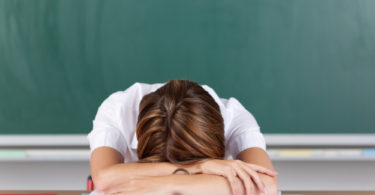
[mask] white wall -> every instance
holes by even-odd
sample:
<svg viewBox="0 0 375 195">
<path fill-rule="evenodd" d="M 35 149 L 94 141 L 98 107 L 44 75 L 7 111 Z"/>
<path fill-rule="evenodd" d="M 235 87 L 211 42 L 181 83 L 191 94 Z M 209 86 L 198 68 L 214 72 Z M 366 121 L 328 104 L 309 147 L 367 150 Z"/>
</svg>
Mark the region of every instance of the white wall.
<svg viewBox="0 0 375 195">
<path fill-rule="evenodd" d="M 279 173 L 279 186 L 280 190 L 370 190 L 375 191 L 375 161 L 366 161 L 362 162 L 354 161 L 316 161 L 312 162 L 306 161 L 294 162 L 280 161 L 274 163 L 276 169 Z"/>
<path fill-rule="evenodd" d="M 89 166 L 89 162 L 58 162 L 0 162 L 0 190 L 85 190 L 86 186 L 86 179 L 90 172 Z"/>
</svg>

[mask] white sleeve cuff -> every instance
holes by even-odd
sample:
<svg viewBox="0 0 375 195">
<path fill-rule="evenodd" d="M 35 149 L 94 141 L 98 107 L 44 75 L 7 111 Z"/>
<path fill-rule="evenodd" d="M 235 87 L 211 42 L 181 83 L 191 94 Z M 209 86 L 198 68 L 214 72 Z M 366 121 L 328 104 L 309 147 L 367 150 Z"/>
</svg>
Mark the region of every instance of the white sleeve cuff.
<svg viewBox="0 0 375 195">
<path fill-rule="evenodd" d="M 231 144 L 229 147 L 231 151 L 233 157 L 236 158 L 239 153 L 249 148 L 256 147 L 262 148 L 262 149 L 266 151 L 266 147 L 265 140 L 263 134 L 259 132 L 249 131 L 245 131 L 233 138 L 231 138 L 236 140 L 232 140 Z"/>
<path fill-rule="evenodd" d="M 123 157 L 125 157 L 126 145 L 125 140 L 123 136 L 118 130 L 114 129 L 94 129 L 88 134 L 87 138 L 90 144 L 90 149 L 91 153 L 93 151 L 97 148 L 103 146 L 111 147 L 121 153 Z"/>
</svg>

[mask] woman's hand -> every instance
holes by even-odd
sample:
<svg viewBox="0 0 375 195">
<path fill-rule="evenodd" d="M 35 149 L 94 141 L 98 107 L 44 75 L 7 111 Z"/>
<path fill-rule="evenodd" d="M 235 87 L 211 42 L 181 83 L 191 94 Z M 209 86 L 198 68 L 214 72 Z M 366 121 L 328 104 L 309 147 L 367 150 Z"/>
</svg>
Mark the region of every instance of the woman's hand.
<svg viewBox="0 0 375 195">
<path fill-rule="evenodd" d="M 258 174 L 258 173 L 262 173 L 273 177 L 277 175 L 277 173 L 263 167 L 257 165 L 244 162 L 240 160 L 224 160 L 208 159 L 197 163 L 194 167 L 191 167 L 192 172 L 198 173 L 220 175 L 226 177 L 230 184 L 233 194 L 239 194 L 240 188 L 242 187 L 240 183 L 234 181 L 236 176 L 241 179 L 244 186 L 248 195 L 250 195 L 251 190 L 251 182 L 254 182 L 260 192 L 264 192 L 265 187 Z"/>
</svg>

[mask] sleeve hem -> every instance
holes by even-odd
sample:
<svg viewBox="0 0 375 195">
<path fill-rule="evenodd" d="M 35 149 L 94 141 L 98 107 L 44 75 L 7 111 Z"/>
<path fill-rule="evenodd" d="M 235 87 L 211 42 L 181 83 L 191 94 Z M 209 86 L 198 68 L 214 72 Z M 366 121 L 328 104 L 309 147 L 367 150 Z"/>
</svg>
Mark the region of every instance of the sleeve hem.
<svg viewBox="0 0 375 195">
<path fill-rule="evenodd" d="M 266 151 L 266 145 L 264 137 L 262 133 L 258 132 L 244 132 L 236 136 L 236 137 L 232 145 L 228 146 L 231 148 L 231 152 L 233 157 L 236 158 L 239 153 L 249 148 L 257 147 L 262 149 Z"/>
<path fill-rule="evenodd" d="M 88 141 L 89 139 L 90 147 L 90 155 L 97 148 L 104 146 L 110 147 L 116 150 L 117 151 L 125 158 L 125 152 L 126 148 L 125 146 L 125 142 L 121 133 L 116 131 L 117 130 L 104 130 L 96 129 L 89 133 L 87 137 Z"/>
</svg>

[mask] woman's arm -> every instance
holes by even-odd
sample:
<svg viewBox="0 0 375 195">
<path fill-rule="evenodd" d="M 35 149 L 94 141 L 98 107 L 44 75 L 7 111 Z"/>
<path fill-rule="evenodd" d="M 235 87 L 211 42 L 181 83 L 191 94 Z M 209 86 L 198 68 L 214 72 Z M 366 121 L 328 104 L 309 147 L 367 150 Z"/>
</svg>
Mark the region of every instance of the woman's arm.
<svg viewBox="0 0 375 195">
<path fill-rule="evenodd" d="M 92 175 L 96 189 L 101 192 L 109 192 L 115 190 L 123 189 L 123 185 L 127 186 L 129 182 L 139 181 L 138 176 L 166 176 L 171 174 L 178 167 L 174 164 L 165 162 L 161 163 L 123 163 L 122 155 L 117 151 L 109 147 L 101 147 L 96 149 L 92 152 L 90 162 Z M 216 181 L 220 182 L 222 179 L 229 181 L 230 187 L 229 185 L 228 190 L 232 190 L 232 192 L 240 193 L 243 188 L 243 178 L 233 177 L 225 173 L 228 168 L 235 167 L 238 163 L 234 161 L 209 160 L 188 167 L 182 166 L 193 173 L 201 172 L 206 174 L 201 174 L 195 179 L 187 178 L 187 181 L 194 185 L 201 186 L 207 182 L 203 179 L 208 175 L 217 177 Z M 257 179 L 258 172 L 274 176 L 274 173 L 261 167 L 252 167 L 252 179 L 255 175 Z M 255 191 L 260 186 L 255 186 L 254 182 L 246 182 L 246 186 L 248 193 Z M 213 183 L 209 182 L 206 186 L 211 190 L 209 186 Z M 202 190 L 200 186 L 197 190 Z M 191 176 L 196 177 L 196 175 L 189 175 Z M 166 179 L 170 177 L 162 177 Z M 180 190 L 184 192 L 184 188 Z M 217 176 L 221 175 L 226 177 Z M 143 185 L 144 187 L 148 185 Z"/>
<path fill-rule="evenodd" d="M 108 147 L 100 147 L 91 152 L 90 162 L 91 172 L 94 184 L 96 189 L 104 192 L 110 189 L 120 185 L 127 180 L 131 179 L 136 176 L 158 176 L 169 175 L 173 173 L 177 166 L 171 163 L 164 162 L 158 163 L 123 163 L 124 161 L 122 155 L 116 150 L 112 148 Z"/>
<path fill-rule="evenodd" d="M 181 175 L 171 176 L 171 178 L 174 182 L 173 183 L 174 194 L 187 195 L 212 194 L 219 195 L 232 195 L 231 185 L 225 177 L 220 176 L 216 175 L 202 174 L 195 175 Z M 241 181 L 238 177 L 234 177 L 234 182 L 237 187 L 238 191 L 237 190 L 238 195 L 245 195 L 245 189 Z"/>
<path fill-rule="evenodd" d="M 270 159 L 267 154 L 263 149 L 254 147 L 255 148 L 250 148 L 243 151 L 237 156 L 237 159 L 241 160 L 245 162 L 258 165 L 274 171 L 274 168 Z M 276 195 L 278 192 L 278 185 L 277 176 L 273 176 L 273 177 L 266 174 L 260 173 L 258 172 L 259 176 L 263 183 L 264 183 L 265 187 L 266 194 L 274 194 Z"/>
<path fill-rule="evenodd" d="M 109 194 L 140 195 L 197 195 L 204 194 L 227 195 L 232 195 L 231 187 L 228 181 L 224 177 L 215 175 L 203 174 L 198 174 L 194 175 L 183 175 L 151 176 L 144 176 L 136 177 L 112 189 L 105 194 Z M 240 178 L 236 178 L 235 181 L 237 184 L 241 186 L 240 191 L 236 195 L 242 195 L 245 193 L 245 189 L 242 186 Z"/>
</svg>

